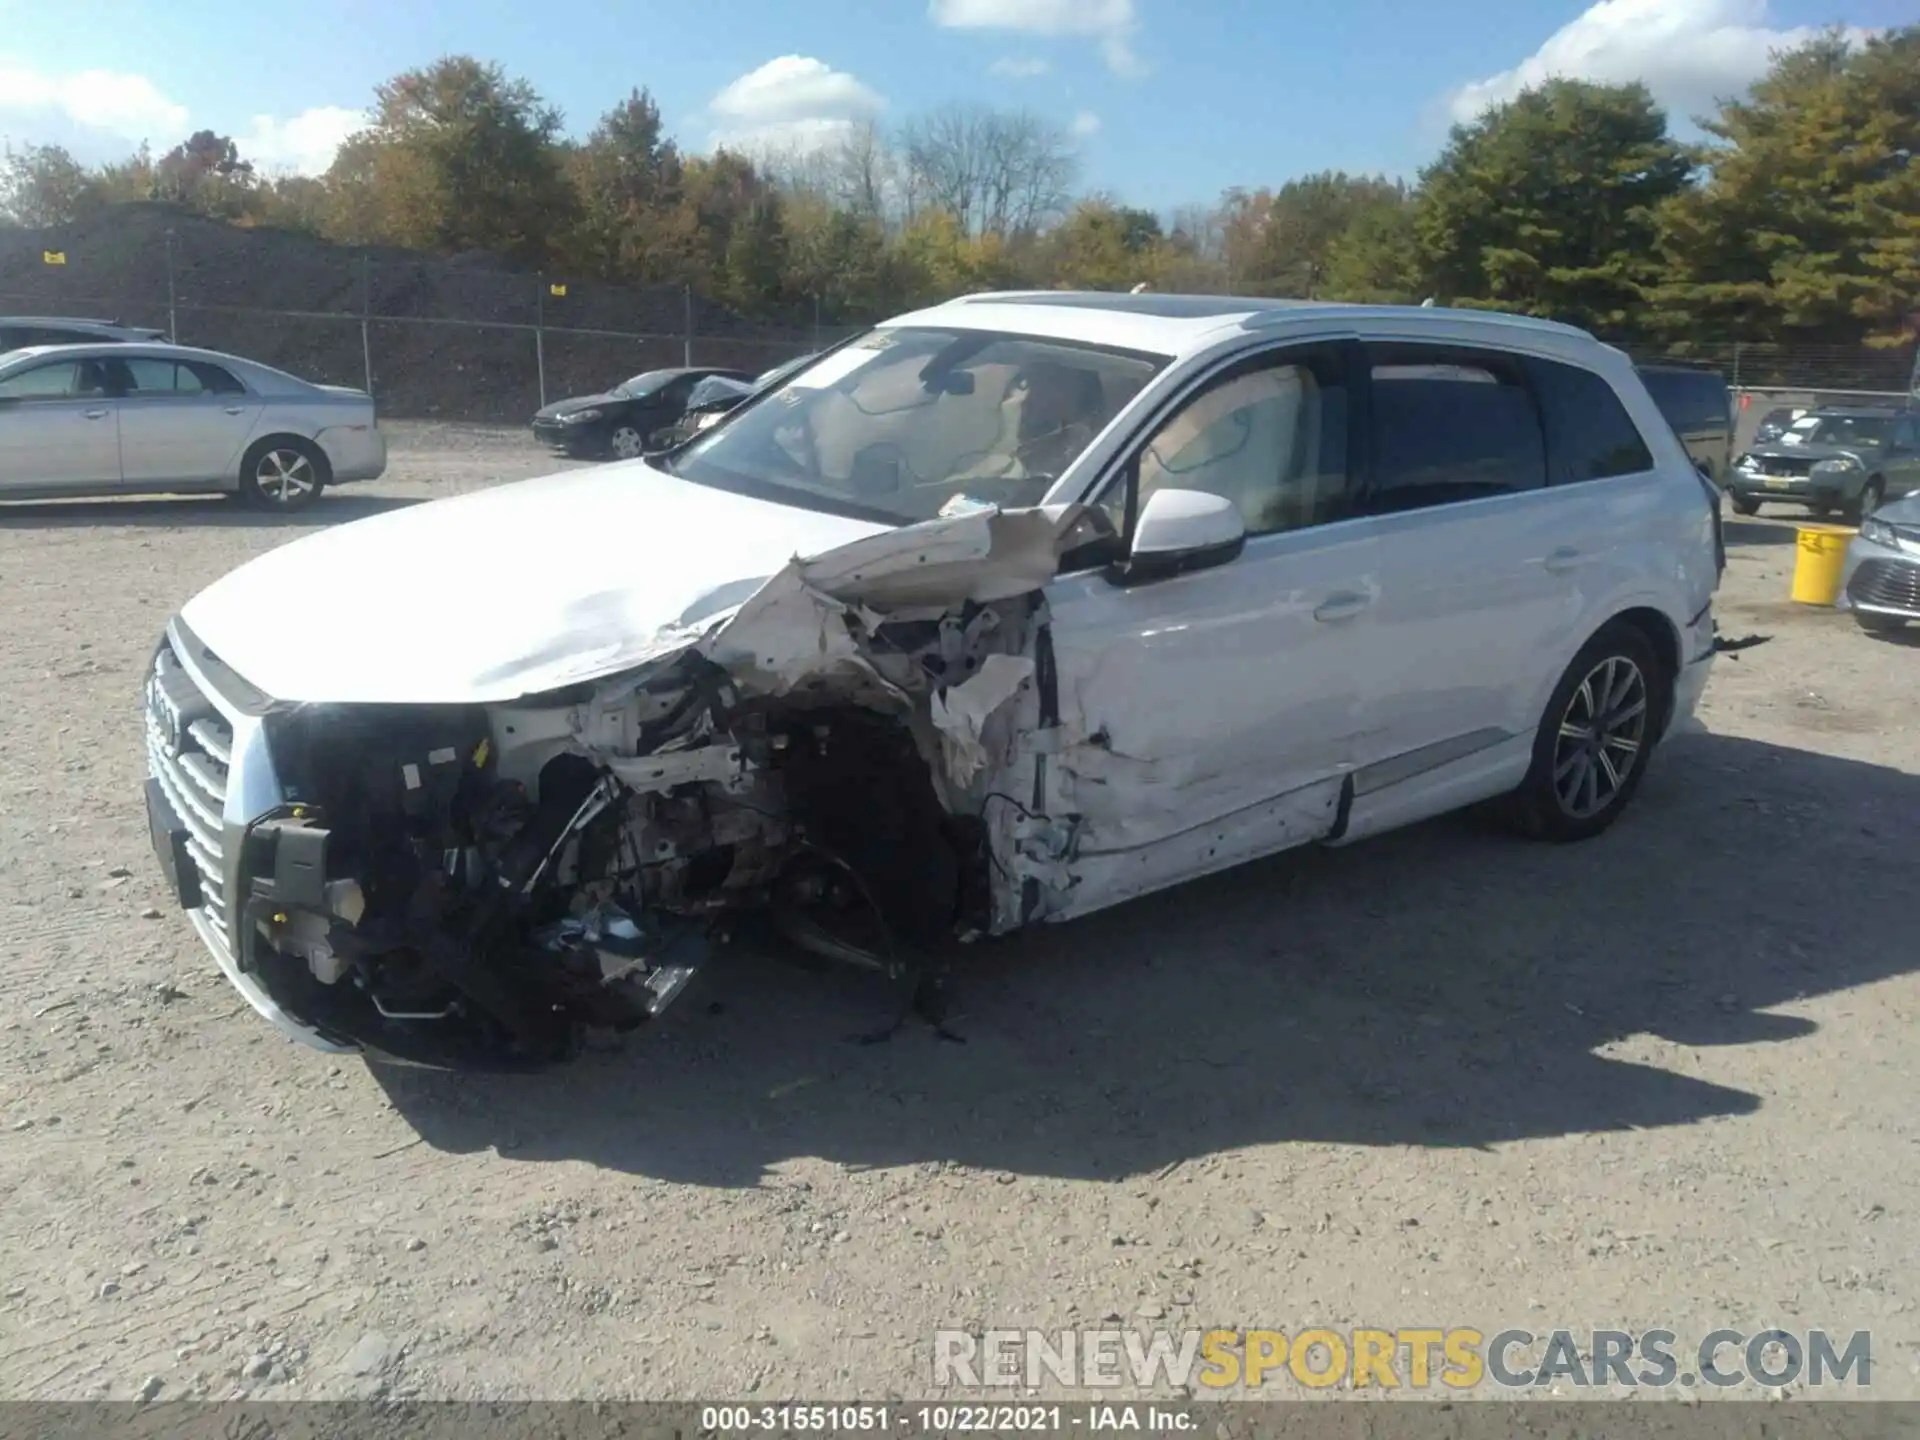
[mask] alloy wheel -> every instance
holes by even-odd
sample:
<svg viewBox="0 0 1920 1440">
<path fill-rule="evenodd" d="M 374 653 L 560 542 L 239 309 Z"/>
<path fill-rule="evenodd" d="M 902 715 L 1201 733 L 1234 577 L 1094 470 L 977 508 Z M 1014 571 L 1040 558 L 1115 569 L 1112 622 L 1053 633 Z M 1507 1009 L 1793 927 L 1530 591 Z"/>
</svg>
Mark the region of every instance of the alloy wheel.
<svg viewBox="0 0 1920 1440">
<path fill-rule="evenodd" d="M 1561 720 L 1555 745 L 1552 778 L 1556 796 L 1563 811 L 1573 819 L 1586 819 L 1604 810 L 1616 797 L 1641 761 L 1647 732 L 1648 686 L 1637 663 L 1618 653 L 1601 660 L 1575 688 Z"/>
<path fill-rule="evenodd" d="M 643 452 L 643 441 L 639 432 L 630 426 L 621 426 L 614 431 L 611 437 L 611 449 L 616 457 L 622 459 L 631 459 L 639 457 Z"/>
<path fill-rule="evenodd" d="M 262 456 L 256 469 L 256 483 L 261 493 L 276 504 L 284 505 L 295 504 L 312 495 L 317 487 L 317 477 L 312 463 L 308 457 L 293 449 L 273 449 Z"/>
</svg>

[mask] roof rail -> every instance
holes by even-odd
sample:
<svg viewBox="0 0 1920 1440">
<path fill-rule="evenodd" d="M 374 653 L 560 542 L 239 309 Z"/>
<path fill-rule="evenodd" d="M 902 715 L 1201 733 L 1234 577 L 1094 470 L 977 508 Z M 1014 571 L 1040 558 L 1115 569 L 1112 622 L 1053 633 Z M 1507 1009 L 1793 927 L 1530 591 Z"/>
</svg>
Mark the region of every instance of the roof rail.
<svg viewBox="0 0 1920 1440">
<path fill-rule="evenodd" d="M 1382 305 L 1338 302 L 1282 301 L 1255 302 L 1258 307 L 1243 323 L 1245 328 L 1256 329 L 1284 323 L 1303 308 L 1314 308 L 1324 317 L 1344 313 L 1357 315 L 1392 316 L 1427 321 L 1439 316 L 1464 319 L 1477 323 L 1595 339 L 1590 331 L 1562 322 L 1495 310 L 1441 306 L 1429 303 L 1418 305 Z"/>
</svg>

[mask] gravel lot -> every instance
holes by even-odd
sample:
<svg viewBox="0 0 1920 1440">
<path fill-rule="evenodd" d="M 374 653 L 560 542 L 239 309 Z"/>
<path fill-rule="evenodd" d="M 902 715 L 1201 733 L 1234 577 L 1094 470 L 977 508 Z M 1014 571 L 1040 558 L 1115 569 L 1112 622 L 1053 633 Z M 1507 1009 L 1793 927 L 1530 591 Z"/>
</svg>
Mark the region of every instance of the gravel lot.
<svg viewBox="0 0 1920 1440">
<path fill-rule="evenodd" d="M 859 983 L 748 960 L 710 978 L 651 1033 L 548 1077 L 479 1080 L 372 1070 L 290 1046 L 243 1007 L 162 895 L 144 832 L 136 689 L 164 618 L 205 583 L 296 531 L 215 500 L 0 507 L 0 1158 L 0 1396 L 502 1397 L 926 1396 L 932 1331 L 943 1326 L 1275 1326 L 1669 1327 L 1688 1345 L 1718 1326 L 1873 1331 L 1876 1396 L 1920 1397 L 1920 1052 L 1915 901 L 1920 864 L 1920 643 L 1869 639 L 1847 617 L 1789 606 L 1790 525 L 1735 521 L 1721 627 L 1776 639 L 1718 668 L 1696 733 L 1667 746 L 1629 818 L 1590 846 L 1542 849 L 1454 818 L 1344 851 L 1287 856 L 985 953 L 962 979 L 961 1046 L 914 1028 L 879 1046 L 848 1044 L 879 1004 Z M 326 499 L 315 524 L 547 470 L 554 463 L 509 432 L 395 425 L 391 477 Z"/>
</svg>

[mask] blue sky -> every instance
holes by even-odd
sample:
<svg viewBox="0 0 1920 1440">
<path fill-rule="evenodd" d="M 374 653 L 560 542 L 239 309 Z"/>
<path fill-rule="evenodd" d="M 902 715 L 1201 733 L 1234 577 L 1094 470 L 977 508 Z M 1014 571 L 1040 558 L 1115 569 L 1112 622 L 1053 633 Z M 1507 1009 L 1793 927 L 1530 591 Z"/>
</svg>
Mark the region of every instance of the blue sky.
<svg viewBox="0 0 1920 1440">
<path fill-rule="evenodd" d="M 1410 176 L 1440 148 L 1448 122 L 1547 74 L 1645 80 L 1680 119 L 1764 69 L 1768 50 L 1832 23 L 1867 29 L 1914 21 L 1914 0 L 1235 0 L 571 0 L 565 4 L 504 0 L 449 6 L 422 0 L 257 0 L 216 8 L 106 0 L 83 8 L 0 0 L 0 138 L 63 143 L 90 160 L 125 152 L 144 136 L 160 149 L 198 127 L 236 134 L 246 154 L 277 168 L 321 169 L 380 79 L 448 52 L 472 52 L 532 81 L 578 131 L 634 86 L 651 88 L 681 144 L 700 150 L 726 138 L 752 146 L 817 143 L 865 116 L 891 124 L 949 100 L 1032 107 L 1076 134 L 1087 184 L 1154 208 L 1214 199 L 1227 185 L 1261 186 L 1324 167 Z"/>
</svg>

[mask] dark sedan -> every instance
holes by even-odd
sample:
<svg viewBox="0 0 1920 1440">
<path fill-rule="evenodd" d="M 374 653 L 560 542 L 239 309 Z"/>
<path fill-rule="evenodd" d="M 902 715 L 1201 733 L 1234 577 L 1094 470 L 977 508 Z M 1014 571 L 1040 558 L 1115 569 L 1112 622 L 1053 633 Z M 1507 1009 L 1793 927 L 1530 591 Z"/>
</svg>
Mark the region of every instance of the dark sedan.
<svg viewBox="0 0 1920 1440">
<path fill-rule="evenodd" d="M 708 377 L 719 376 L 750 382 L 752 373 L 714 367 L 681 367 L 643 372 L 604 393 L 561 400 L 538 411 L 532 423 L 533 434 L 542 443 L 573 456 L 635 458 L 654 447 L 651 438 L 672 428 L 682 417 L 695 386 Z"/>
<path fill-rule="evenodd" d="M 1729 488 L 1734 509 L 1742 515 L 1755 514 L 1763 502 L 1784 502 L 1807 507 L 1820 516 L 1836 510 L 1852 523 L 1875 511 L 1882 502 L 1920 489 L 1920 429 L 1913 414 L 1891 409 L 1860 407 L 1816 409 L 1792 421 L 1776 440 L 1755 445 L 1733 468 Z"/>
</svg>

